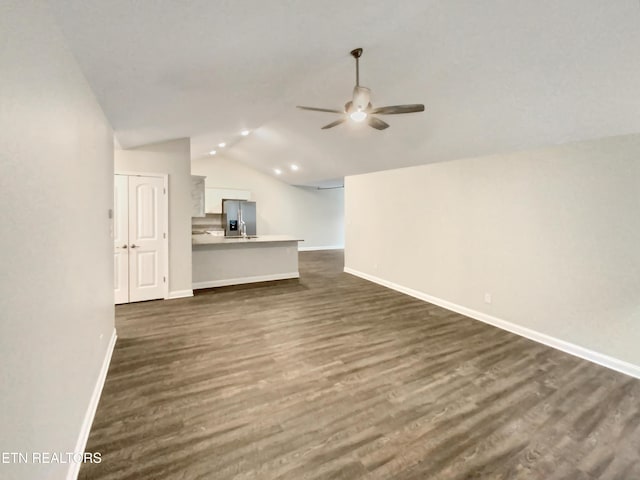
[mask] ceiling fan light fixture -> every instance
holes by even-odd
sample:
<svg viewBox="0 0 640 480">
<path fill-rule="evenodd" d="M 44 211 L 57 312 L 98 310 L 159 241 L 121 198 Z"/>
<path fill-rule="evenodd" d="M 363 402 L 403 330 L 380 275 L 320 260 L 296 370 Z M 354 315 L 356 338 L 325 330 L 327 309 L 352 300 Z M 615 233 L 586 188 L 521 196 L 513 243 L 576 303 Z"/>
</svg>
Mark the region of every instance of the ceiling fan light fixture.
<svg viewBox="0 0 640 480">
<path fill-rule="evenodd" d="M 367 117 L 367 113 L 361 110 L 357 110 L 351 113 L 350 112 L 350 117 L 353 121 L 357 122 L 360 122 L 364 121 Z"/>
</svg>

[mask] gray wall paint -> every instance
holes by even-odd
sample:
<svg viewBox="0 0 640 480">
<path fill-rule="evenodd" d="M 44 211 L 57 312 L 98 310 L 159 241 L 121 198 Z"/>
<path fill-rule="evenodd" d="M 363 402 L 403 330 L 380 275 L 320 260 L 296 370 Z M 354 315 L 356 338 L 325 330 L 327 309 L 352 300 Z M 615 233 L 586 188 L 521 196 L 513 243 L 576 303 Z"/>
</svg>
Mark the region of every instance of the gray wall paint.
<svg viewBox="0 0 640 480">
<path fill-rule="evenodd" d="M 192 171 L 194 175 L 203 175 L 207 177 L 205 182 L 207 187 L 232 188 L 252 191 L 252 200 L 257 202 L 257 221 L 258 235 L 275 234 L 292 235 L 305 240 L 300 243 L 300 247 L 342 247 L 344 243 L 344 189 L 319 190 L 315 188 L 292 186 L 274 177 L 255 170 L 239 162 L 221 158 L 196 160 L 192 161 Z"/>
<path fill-rule="evenodd" d="M 468 159 L 350 177 L 346 178 L 346 266 L 389 281 L 640 366 L 640 160 L 640 135 L 604 139 L 518 153 Z M 484 293 L 492 293 L 492 304 L 484 303 Z"/>
<path fill-rule="evenodd" d="M 7 0 L 0 5 L 0 93 L 0 216 L 2 223 L 0 242 L 2 273 L 0 283 L 0 452 L 73 452 L 114 328 L 113 285 L 113 250 L 108 213 L 113 203 L 113 135 L 111 129 L 59 31 L 42 3 Z M 0 478 L 63 478 L 68 465 L 20 465 L 0 464 Z"/>
<path fill-rule="evenodd" d="M 115 171 L 162 173 L 169 174 L 169 293 L 187 290 L 191 290 L 192 281 L 191 276 L 191 192 L 190 139 L 184 138 L 140 147 L 128 150 L 115 150 Z"/>
</svg>

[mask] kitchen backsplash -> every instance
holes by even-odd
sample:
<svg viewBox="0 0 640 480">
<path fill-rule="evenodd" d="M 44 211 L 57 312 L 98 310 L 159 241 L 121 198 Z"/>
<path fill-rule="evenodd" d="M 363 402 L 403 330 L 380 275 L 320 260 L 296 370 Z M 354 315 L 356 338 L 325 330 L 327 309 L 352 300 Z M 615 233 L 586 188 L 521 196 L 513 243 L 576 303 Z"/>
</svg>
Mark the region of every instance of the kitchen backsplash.
<svg viewBox="0 0 640 480">
<path fill-rule="evenodd" d="M 204 233 L 209 231 L 216 232 L 224 232 L 224 228 L 222 222 L 222 214 L 206 214 L 206 217 L 192 217 L 192 234 L 197 234 Z"/>
</svg>

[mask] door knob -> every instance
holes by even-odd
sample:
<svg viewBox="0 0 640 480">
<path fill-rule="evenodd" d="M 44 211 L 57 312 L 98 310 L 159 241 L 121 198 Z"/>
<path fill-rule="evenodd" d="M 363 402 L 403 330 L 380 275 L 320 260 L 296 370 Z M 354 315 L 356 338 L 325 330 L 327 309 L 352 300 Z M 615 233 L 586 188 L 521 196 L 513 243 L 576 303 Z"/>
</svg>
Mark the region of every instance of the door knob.
<svg viewBox="0 0 640 480">
<path fill-rule="evenodd" d="M 133 244 L 132 244 L 130 248 L 133 249 L 137 248 L 137 245 Z"/>
<path fill-rule="evenodd" d="M 127 247 L 127 244 L 125 244 L 120 248 L 127 249 L 128 245 Z"/>
</svg>

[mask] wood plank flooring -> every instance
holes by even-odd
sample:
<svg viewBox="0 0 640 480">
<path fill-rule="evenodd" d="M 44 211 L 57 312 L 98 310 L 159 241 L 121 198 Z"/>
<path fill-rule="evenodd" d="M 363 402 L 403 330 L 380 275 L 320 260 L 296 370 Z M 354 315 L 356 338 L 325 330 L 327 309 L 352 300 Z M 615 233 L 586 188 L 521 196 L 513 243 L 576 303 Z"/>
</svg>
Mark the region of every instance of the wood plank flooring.
<svg viewBox="0 0 640 480">
<path fill-rule="evenodd" d="M 167 479 L 298 479 L 640 479 L 640 381 L 623 375 L 349 275 L 342 272 L 342 251 L 300 253 L 301 279 L 251 287 L 214 289 L 187 299 L 125 305 L 116 308 L 118 340 L 86 451 L 102 452 L 103 463 L 83 465 L 79 478 L 100 480 Z"/>
</svg>

